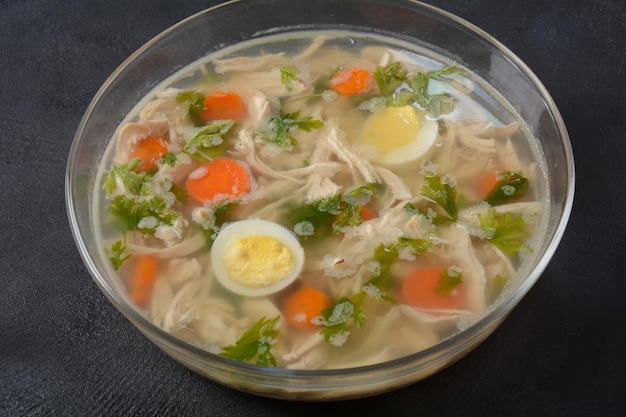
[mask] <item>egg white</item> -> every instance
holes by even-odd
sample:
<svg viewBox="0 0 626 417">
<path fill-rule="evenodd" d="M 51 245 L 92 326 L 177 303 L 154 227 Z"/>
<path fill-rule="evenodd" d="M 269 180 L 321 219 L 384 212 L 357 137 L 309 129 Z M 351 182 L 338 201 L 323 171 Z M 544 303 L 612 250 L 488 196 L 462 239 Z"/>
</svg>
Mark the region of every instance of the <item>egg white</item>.
<svg viewBox="0 0 626 417">
<path fill-rule="evenodd" d="M 436 121 L 423 117 L 419 117 L 419 121 L 413 123 L 418 123 L 418 129 L 414 137 L 406 143 L 390 150 L 382 151 L 377 148 L 378 153 L 374 156 L 373 160 L 384 165 L 398 165 L 417 160 L 427 154 L 436 142 L 438 134 L 438 127 Z M 381 120 L 381 114 L 376 113 L 370 116 L 364 127 L 364 134 L 366 138 L 372 134 L 372 130 L 376 130 L 377 142 L 394 142 L 394 126 L 390 126 L 383 132 L 381 132 L 381 124 L 385 125 Z M 388 108 L 382 112 L 389 111 L 402 110 L 400 108 Z M 410 115 L 418 120 L 418 112 Z M 397 115 L 394 117 L 398 118 L 401 116 Z"/>
<path fill-rule="evenodd" d="M 300 275 L 304 262 L 304 251 L 298 240 L 290 230 L 276 223 L 259 219 L 249 219 L 227 224 L 218 234 L 212 246 L 211 253 L 211 261 L 213 273 L 222 286 L 234 293 L 246 296 L 259 296 L 268 295 L 279 291 L 290 285 Z M 293 269 L 290 274 L 281 280 L 270 285 L 257 287 L 247 286 L 233 280 L 230 276 L 226 264 L 226 254 L 229 248 L 240 240 L 248 237 L 268 237 L 276 240 L 283 244 L 292 254 L 294 261 Z"/>
</svg>

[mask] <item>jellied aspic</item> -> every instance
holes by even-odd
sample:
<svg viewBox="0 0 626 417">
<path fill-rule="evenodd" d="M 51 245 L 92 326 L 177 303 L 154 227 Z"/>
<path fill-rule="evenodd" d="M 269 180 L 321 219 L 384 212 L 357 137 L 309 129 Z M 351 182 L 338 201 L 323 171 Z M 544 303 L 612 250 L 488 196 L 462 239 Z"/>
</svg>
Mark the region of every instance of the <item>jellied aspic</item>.
<svg viewBox="0 0 626 417">
<path fill-rule="evenodd" d="M 126 299 L 156 326 L 197 347 L 231 359 L 266 366 L 308 370 L 366 366 L 414 354 L 460 332 L 490 311 L 519 280 L 547 212 L 546 179 L 540 149 L 519 119 L 494 91 L 460 66 L 404 44 L 350 32 L 305 32 L 295 37 L 254 41 L 213 54 L 180 72 L 146 97 L 118 128 L 102 165 L 98 192 L 102 250 L 116 274 Z"/>
</svg>

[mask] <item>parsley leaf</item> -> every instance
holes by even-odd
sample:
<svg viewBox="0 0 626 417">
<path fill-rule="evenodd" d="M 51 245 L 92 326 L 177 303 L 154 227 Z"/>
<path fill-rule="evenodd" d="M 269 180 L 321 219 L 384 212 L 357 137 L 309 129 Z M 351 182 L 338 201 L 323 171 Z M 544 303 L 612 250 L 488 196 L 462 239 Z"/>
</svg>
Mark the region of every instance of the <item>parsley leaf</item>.
<svg viewBox="0 0 626 417">
<path fill-rule="evenodd" d="M 123 244 L 121 240 L 116 241 L 110 249 L 106 248 L 105 249 L 107 256 L 111 262 L 115 270 L 119 269 L 124 261 L 132 256 L 129 254 L 125 254 L 126 247 Z"/>
<path fill-rule="evenodd" d="M 376 300 L 381 299 L 396 305 L 396 300 L 386 295 L 386 291 L 393 287 L 394 281 L 390 268 L 400 255 L 401 251 L 407 250 L 414 254 L 425 253 L 433 246 L 430 241 L 402 237 L 395 245 L 386 246 L 381 244 L 375 250 L 373 263 L 370 267 L 372 274 L 372 278 L 362 286 L 361 290 L 351 297 L 343 297 L 336 303 L 323 310 L 316 320 L 322 327 L 320 332 L 327 342 L 335 346 L 342 346 L 347 340 L 350 334 L 348 327 L 352 323 L 358 328 L 363 325 L 367 316 L 362 306 L 367 296 Z"/>
<path fill-rule="evenodd" d="M 205 107 L 204 103 L 205 97 L 202 93 L 189 91 L 185 91 L 178 94 L 176 98 L 178 103 L 187 103 L 187 114 L 194 124 L 196 126 L 202 126 L 206 123 L 204 121 L 200 116 L 200 111 Z"/>
<path fill-rule="evenodd" d="M 170 167 L 174 167 L 177 161 L 178 157 L 177 158 L 177 153 L 170 151 L 161 157 L 160 162 L 162 165 L 166 165 Z"/>
<path fill-rule="evenodd" d="M 374 76 L 379 90 L 382 96 L 390 98 L 399 86 L 407 80 L 407 71 L 402 66 L 400 62 L 393 62 L 385 67 L 377 66 L 374 72 Z"/>
<path fill-rule="evenodd" d="M 413 91 L 413 100 L 420 106 L 435 115 L 448 113 L 453 110 L 455 104 L 455 100 L 447 94 L 442 94 L 430 95 L 428 91 L 430 80 L 443 81 L 448 81 L 453 77 L 457 75 L 463 75 L 466 71 L 454 66 L 447 66 L 437 70 L 429 71 L 425 73 L 419 72 L 415 74 L 411 81 L 411 88 Z"/>
<path fill-rule="evenodd" d="M 453 268 L 447 268 L 441 272 L 440 277 L 436 284 L 435 289 L 435 294 L 443 296 L 449 296 L 454 290 L 457 286 L 463 283 L 462 276 L 461 272 Z"/>
<path fill-rule="evenodd" d="M 335 346 L 342 346 L 347 340 L 350 333 L 347 328 L 350 322 L 354 323 L 357 327 L 361 327 L 365 321 L 366 315 L 361 308 L 364 293 L 359 293 L 351 299 L 347 297 L 343 297 L 336 303 L 323 310 L 317 320 L 323 327 L 320 332 L 327 342 Z"/>
<path fill-rule="evenodd" d="M 432 70 L 427 72 L 428 78 L 438 81 L 448 81 L 455 76 L 461 76 L 465 74 L 465 71 L 455 66 L 446 66 L 438 70 Z"/>
<path fill-rule="evenodd" d="M 235 122 L 231 120 L 219 120 L 212 122 L 198 131 L 193 137 L 189 139 L 183 148 L 182 151 L 188 154 L 194 158 L 204 162 L 209 158 L 217 156 L 224 152 L 222 145 L 224 141 L 224 136 L 230 129 Z"/>
<path fill-rule="evenodd" d="M 522 240 L 531 234 L 526 231 L 526 223 L 522 215 L 515 215 L 509 212 L 501 214 L 497 214 L 494 208 L 489 208 L 484 215 L 479 214 L 480 225 L 485 234 L 485 238 L 509 257 L 514 257 L 517 253 L 533 251 L 531 247 Z"/>
<path fill-rule="evenodd" d="M 342 232 L 343 228 L 348 227 L 352 227 L 357 226 L 363 222 L 363 220 L 360 212 L 360 208 L 358 205 L 346 203 L 343 207 L 341 211 L 333 224 L 333 231 L 337 234 Z"/>
<path fill-rule="evenodd" d="M 161 197 L 153 196 L 151 198 L 141 201 L 131 197 L 126 197 L 121 195 L 114 198 L 107 208 L 110 213 L 121 221 L 121 226 L 123 231 L 139 231 L 145 234 L 153 234 L 157 226 L 161 224 L 172 225 L 180 217 L 180 213 L 174 212 L 167 212 L 165 202 Z"/>
<path fill-rule="evenodd" d="M 451 220 L 456 220 L 458 215 L 458 209 L 456 203 L 456 187 L 449 181 L 442 181 L 442 178 L 435 174 L 431 173 L 427 173 L 424 179 L 424 183 L 421 190 L 421 195 L 427 199 L 435 203 L 447 213 Z"/>
<path fill-rule="evenodd" d="M 362 186 L 354 189 L 344 195 L 340 194 L 335 195 L 326 199 L 319 200 L 311 204 L 297 207 L 288 207 L 291 224 L 292 222 L 292 228 L 301 239 L 307 239 L 315 236 L 319 237 L 331 231 L 335 234 L 340 234 L 343 228 L 357 226 L 363 222 L 361 211 L 361 207 L 365 206 L 371 199 L 374 195 L 376 189 L 372 186 Z"/>
<path fill-rule="evenodd" d="M 107 196 L 110 195 L 117 190 L 117 178 L 119 178 L 127 192 L 137 195 L 141 194 L 144 186 L 145 182 L 152 180 L 151 176 L 144 173 L 139 173 L 134 170 L 141 163 L 141 159 L 136 158 L 126 164 L 118 165 L 114 164 L 106 176 L 104 183 L 105 192 Z"/>
<path fill-rule="evenodd" d="M 297 80 L 297 69 L 290 66 L 281 65 L 277 68 L 279 68 L 281 79 L 282 84 L 285 86 L 288 91 L 293 91 L 294 85 Z"/>
<path fill-rule="evenodd" d="M 500 275 L 501 274 L 496 274 L 493 281 L 494 291 L 495 289 L 496 294 L 500 294 L 503 290 L 505 287 L 507 283 L 507 279 Z"/>
<path fill-rule="evenodd" d="M 346 194 L 345 199 L 348 204 L 364 206 L 372 199 L 376 190 L 375 186 L 361 186 L 351 190 Z"/>
<path fill-rule="evenodd" d="M 219 355 L 235 360 L 243 362 L 249 362 L 256 357 L 256 364 L 261 366 L 272 367 L 276 367 L 276 361 L 273 355 L 271 347 L 275 342 L 278 332 L 277 326 L 281 316 L 276 316 L 267 320 L 263 317 L 258 321 L 248 330 L 247 330 L 235 344 L 224 347 Z"/>
<path fill-rule="evenodd" d="M 282 111 L 272 117 L 269 123 L 269 130 L 261 135 L 263 140 L 284 149 L 290 149 L 297 144 L 297 140 L 291 133 L 299 128 L 307 132 L 313 129 L 318 129 L 324 126 L 324 122 L 312 118 L 312 116 L 300 117 L 300 111 L 289 113 L 283 113 Z"/>
<path fill-rule="evenodd" d="M 235 207 L 239 205 L 241 201 L 230 201 L 225 199 L 208 208 L 211 212 L 210 215 L 202 225 L 201 223 L 201 228 L 206 240 L 207 247 L 211 247 L 222 225 L 229 220 L 229 215 Z"/>
<path fill-rule="evenodd" d="M 486 202 L 493 206 L 501 205 L 513 199 L 522 197 L 527 191 L 529 184 L 528 180 L 519 173 L 516 173 L 512 171 L 497 172 L 497 182 L 489 193 L 485 198 Z"/>
</svg>

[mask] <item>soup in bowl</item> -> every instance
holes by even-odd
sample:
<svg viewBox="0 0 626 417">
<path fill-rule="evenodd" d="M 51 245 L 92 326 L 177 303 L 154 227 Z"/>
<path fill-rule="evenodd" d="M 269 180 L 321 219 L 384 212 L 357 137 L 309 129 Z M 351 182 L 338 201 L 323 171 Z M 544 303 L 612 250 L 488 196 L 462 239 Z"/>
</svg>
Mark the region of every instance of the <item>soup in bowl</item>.
<svg viewBox="0 0 626 417">
<path fill-rule="evenodd" d="M 205 376 L 240 390 L 283 398 L 324 399 L 369 395 L 420 380 L 454 361 L 490 334 L 539 276 L 557 246 L 568 218 L 573 194 L 573 164 L 567 134 L 556 108 L 535 76 L 505 48 L 471 25 L 432 7 L 412 2 L 345 1 L 302 5 L 310 12 L 295 16 L 277 1 L 227 3 L 192 17 L 155 38 L 119 68 L 97 94 L 79 128 L 68 166 L 68 207 L 77 243 L 93 277 L 116 307 L 167 353 Z M 385 18 L 371 22 L 354 18 L 365 9 L 379 10 Z M 236 21 L 246 34 L 210 26 Z M 255 8 L 262 8 L 270 20 L 253 19 Z M 396 25 L 419 23 L 422 29 L 398 30 Z M 175 49 L 191 39 L 203 39 L 188 48 Z"/>
</svg>

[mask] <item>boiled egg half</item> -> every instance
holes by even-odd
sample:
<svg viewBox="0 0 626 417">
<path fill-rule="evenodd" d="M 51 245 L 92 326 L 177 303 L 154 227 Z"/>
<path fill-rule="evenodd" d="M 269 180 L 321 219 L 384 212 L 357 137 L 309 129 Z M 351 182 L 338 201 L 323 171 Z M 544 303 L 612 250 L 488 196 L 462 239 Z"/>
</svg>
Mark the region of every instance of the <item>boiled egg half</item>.
<svg viewBox="0 0 626 417">
<path fill-rule="evenodd" d="M 246 296 L 263 296 L 282 290 L 292 283 L 300 275 L 304 262 L 304 250 L 293 233 L 283 226 L 273 222 L 259 219 L 249 219 L 228 224 L 218 233 L 211 250 L 211 261 L 214 274 L 218 281 L 227 289 L 235 293 Z"/>
<path fill-rule="evenodd" d="M 400 107 L 386 107 L 381 111 L 370 115 L 364 124 L 363 133 L 363 139 L 365 143 L 374 147 L 376 151 L 376 155 L 373 159 L 377 162 L 388 165 L 394 165 L 401 164 L 415 160 L 426 154 L 436 142 L 438 130 L 436 121 L 427 119 L 419 114 L 414 107 L 409 105 Z"/>
</svg>

